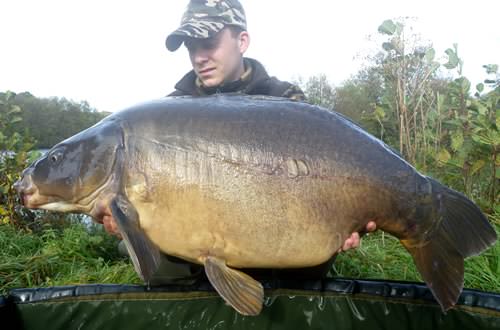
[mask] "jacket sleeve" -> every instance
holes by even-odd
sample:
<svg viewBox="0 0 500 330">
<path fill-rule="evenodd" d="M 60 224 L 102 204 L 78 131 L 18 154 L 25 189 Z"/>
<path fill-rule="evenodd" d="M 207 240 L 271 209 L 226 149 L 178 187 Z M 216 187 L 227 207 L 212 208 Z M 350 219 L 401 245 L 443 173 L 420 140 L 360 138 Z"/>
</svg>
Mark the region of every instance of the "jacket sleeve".
<svg viewBox="0 0 500 330">
<path fill-rule="evenodd" d="M 304 92 L 297 86 L 288 82 L 281 81 L 274 77 L 273 77 L 268 80 L 269 86 L 269 96 L 273 96 L 289 98 L 293 100 L 300 101 L 304 101 L 306 100 Z"/>
</svg>

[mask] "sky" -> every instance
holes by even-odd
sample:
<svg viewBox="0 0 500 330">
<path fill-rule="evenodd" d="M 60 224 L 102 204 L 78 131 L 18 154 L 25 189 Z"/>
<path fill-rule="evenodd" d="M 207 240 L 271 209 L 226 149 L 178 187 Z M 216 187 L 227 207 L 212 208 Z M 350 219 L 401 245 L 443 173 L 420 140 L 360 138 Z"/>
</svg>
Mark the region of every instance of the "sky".
<svg viewBox="0 0 500 330">
<path fill-rule="evenodd" d="M 135 104 L 164 96 L 172 91 L 176 82 L 191 68 L 187 52 L 183 47 L 175 52 L 167 52 L 164 41 L 167 35 L 177 28 L 188 0 L 150 0 L 144 1 L 114 0 L 3 0 L 0 4 L 0 91 L 29 92 L 38 97 L 63 97 L 77 102 L 86 101 L 97 110 L 114 112 Z M 262 62 L 271 75 L 288 81 L 324 73 L 332 84 L 338 85 L 357 72 L 363 64 L 364 57 L 375 52 L 381 43 L 373 40 L 379 26 L 384 20 L 410 16 L 415 32 L 421 34 L 423 39 L 432 42 L 442 63 L 446 62 L 443 52 L 457 42 L 459 55 L 464 61 L 464 75 L 475 84 L 485 79 L 483 64 L 500 63 L 500 1 L 496 0 L 418 0 L 339 1 L 325 0 L 241 0 L 246 12 L 251 43 L 246 55 Z"/>
</svg>

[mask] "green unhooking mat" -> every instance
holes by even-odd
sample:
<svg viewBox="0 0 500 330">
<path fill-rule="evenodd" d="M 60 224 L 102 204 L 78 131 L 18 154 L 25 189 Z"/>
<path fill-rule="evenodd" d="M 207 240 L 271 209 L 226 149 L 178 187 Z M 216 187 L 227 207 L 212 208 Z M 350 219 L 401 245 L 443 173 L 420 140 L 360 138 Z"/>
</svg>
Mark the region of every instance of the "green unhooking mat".
<svg viewBox="0 0 500 330">
<path fill-rule="evenodd" d="M 173 286 L 149 287 L 130 285 L 88 285 L 12 290 L 7 297 L 0 297 L 0 329 L 56 330 L 81 329 L 299 329 L 472 329 L 500 329 L 500 294 L 469 290 L 464 290 L 456 307 L 443 314 L 427 288 L 419 283 L 338 279 L 327 279 L 322 281 L 271 281 L 262 283 L 266 290 L 265 304 L 262 313 L 257 317 L 242 316 L 224 303 L 207 282 L 202 282 L 192 286 Z"/>
</svg>

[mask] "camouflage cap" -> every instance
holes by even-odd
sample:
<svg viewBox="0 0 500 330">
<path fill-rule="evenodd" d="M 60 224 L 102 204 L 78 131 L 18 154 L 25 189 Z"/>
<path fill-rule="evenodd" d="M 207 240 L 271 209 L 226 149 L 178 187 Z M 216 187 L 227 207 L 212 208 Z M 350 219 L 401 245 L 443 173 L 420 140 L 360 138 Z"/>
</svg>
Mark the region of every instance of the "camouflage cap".
<svg viewBox="0 0 500 330">
<path fill-rule="evenodd" d="M 203 39 L 211 37 L 228 25 L 240 27 L 246 31 L 246 19 L 244 9 L 238 0 L 190 0 L 185 13 L 182 18 L 180 27 L 169 35 L 166 40 L 166 46 L 168 50 L 173 51 L 177 50 L 181 45 L 186 37 L 198 38 Z"/>
</svg>

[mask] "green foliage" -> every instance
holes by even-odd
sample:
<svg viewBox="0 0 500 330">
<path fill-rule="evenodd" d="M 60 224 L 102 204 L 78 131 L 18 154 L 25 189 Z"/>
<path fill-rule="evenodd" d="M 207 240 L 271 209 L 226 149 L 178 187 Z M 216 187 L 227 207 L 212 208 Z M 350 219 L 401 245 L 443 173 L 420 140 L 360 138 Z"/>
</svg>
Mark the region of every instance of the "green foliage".
<svg viewBox="0 0 500 330">
<path fill-rule="evenodd" d="M 17 229 L 9 225 L 0 225 L 0 294 L 4 294 L 12 288 L 94 283 L 141 283 L 130 262 L 117 254 L 117 240 L 103 231 L 101 227 L 91 226 L 66 221 L 66 225 L 53 226 L 46 223 L 37 233 Z"/>
<path fill-rule="evenodd" d="M 393 143 L 397 141 L 397 145 L 401 154 L 412 163 L 418 162 L 420 156 L 419 149 L 427 147 L 428 143 L 426 129 L 431 105 L 436 102 L 436 96 L 434 92 L 439 85 L 435 83 L 439 63 L 434 61 L 435 51 L 429 44 L 420 45 L 418 36 L 408 33 L 404 23 L 387 20 L 379 28 L 379 32 L 387 36 L 387 41 L 382 43 L 383 54 L 374 62 L 380 71 L 383 89 L 376 107 L 374 115 L 371 119 L 376 121 L 380 128 L 380 137 L 396 147 Z M 390 26 L 392 33 L 386 33 Z M 425 152 L 422 160 L 425 164 Z M 379 116 L 383 112 L 383 119 Z"/>
<path fill-rule="evenodd" d="M 500 118 L 498 64 L 484 65 L 488 77 L 482 84 L 477 84 L 474 91 L 470 81 L 462 75 L 463 61 L 459 56 L 457 44 L 445 51 L 446 61 L 442 64 L 436 61 L 436 51 L 428 44 L 422 44 L 417 35 L 408 34 L 406 23 L 385 20 L 378 29 L 383 36 L 382 51 L 370 58 L 371 65 L 365 67 L 352 78 L 335 88 L 330 101 L 335 110 L 344 114 L 360 124 L 365 129 L 400 151 L 403 157 L 425 173 L 435 177 L 454 188 L 465 193 L 480 204 L 488 212 L 500 199 L 498 192 L 499 174 L 499 136 Z M 457 75 L 455 79 L 446 79 L 439 76 L 441 68 Z M 312 103 L 317 103 L 317 99 L 311 98 Z"/>
<path fill-rule="evenodd" d="M 41 148 L 50 148 L 55 144 L 91 126 L 106 116 L 109 113 L 98 112 L 91 108 L 87 102 L 76 103 L 63 98 L 38 98 L 27 92 L 18 94 L 10 93 L 10 103 L 23 109 L 19 116 L 22 121 L 18 125 L 23 131 L 27 131 L 37 142 L 34 147 L 38 149 Z M 7 93 L 0 93 L 1 97 Z"/>
<path fill-rule="evenodd" d="M 444 64 L 444 67 L 450 70 L 458 67 L 458 71 L 461 76 L 461 72 L 462 74 L 463 61 L 459 58 L 458 53 L 458 46 L 459 45 L 455 44 L 453 45 L 454 49 L 448 48 L 445 52 L 448 56 L 448 62 Z"/>
<path fill-rule="evenodd" d="M 13 103 L 13 93 L 7 93 L 5 94 L 0 94 L 0 224 L 13 224 L 17 226 L 21 226 L 26 223 L 25 219 L 30 217 L 31 212 L 20 210 L 18 197 L 13 188 L 13 184 L 17 179 L 20 173 L 36 155 L 30 152 L 35 142 L 30 138 L 23 134 L 19 127 L 22 120 L 22 111 L 20 107 Z"/>
<path fill-rule="evenodd" d="M 470 83 L 467 78 L 461 76 L 449 83 L 443 104 L 444 111 L 439 119 L 443 122 L 444 132 L 440 140 L 441 149 L 435 158 L 438 168 L 435 174 L 439 176 L 448 184 L 464 192 L 479 202 L 484 208 L 491 210 L 499 200 L 498 187 L 500 162 L 498 154 L 500 150 L 500 128 L 498 124 L 500 112 L 500 90 L 498 83 L 490 84 L 491 91 L 481 96 L 480 92 L 484 90 L 484 86 L 477 88 L 476 98 L 470 97 Z M 494 65 L 485 66 L 489 74 L 496 74 Z M 442 157 L 445 153 L 448 157 Z"/>
<path fill-rule="evenodd" d="M 486 69 L 486 73 L 489 74 L 497 74 L 498 72 L 498 68 L 499 68 L 497 64 L 489 64 L 482 66 Z"/>
<path fill-rule="evenodd" d="M 401 24 L 395 23 L 391 20 L 386 20 L 379 26 L 378 31 L 378 32 L 384 34 L 389 35 L 391 36 L 400 31 L 402 27 Z"/>
<path fill-rule="evenodd" d="M 376 67 L 370 67 L 362 70 L 350 79 L 343 83 L 343 85 L 335 88 L 335 110 L 347 116 L 370 131 L 377 131 L 380 127 L 380 136 L 384 134 L 386 129 L 391 128 L 379 126 L 380 122 L 386 119 L 385 115 L 380 107 L 377 108 L 383 91 L 382 86 L 382 78 L 381 71 Z M 369 116 L 371 118 L 373 114 L 378 121 L 374 122 L 365 120 Z"/>
</svg>

